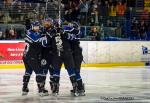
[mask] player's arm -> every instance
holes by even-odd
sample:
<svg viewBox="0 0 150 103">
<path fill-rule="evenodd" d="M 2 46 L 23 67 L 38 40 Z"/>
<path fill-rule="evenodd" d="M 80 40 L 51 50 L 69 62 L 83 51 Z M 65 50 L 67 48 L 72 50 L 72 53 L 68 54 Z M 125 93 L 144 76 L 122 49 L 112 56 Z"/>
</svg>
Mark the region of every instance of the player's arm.
<svg viewBox="0 0 150 103">
<path fill-rule="evenodd" d="M 68 39 L 69 40 L 79 40 L 80 38 L 80 34 L 81 34 L 80 30 L 77 30 L 73 28 L 73 29 L 68 30 L 64 30 L 63 34 L 64 32 L 64 38 Z"/>
</svg>

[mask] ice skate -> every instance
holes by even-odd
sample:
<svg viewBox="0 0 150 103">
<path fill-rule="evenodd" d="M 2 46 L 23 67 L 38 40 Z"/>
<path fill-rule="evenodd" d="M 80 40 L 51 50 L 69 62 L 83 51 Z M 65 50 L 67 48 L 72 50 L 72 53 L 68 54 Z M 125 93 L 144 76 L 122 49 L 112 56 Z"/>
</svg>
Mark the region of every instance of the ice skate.
<svg viewBox="0 0 150 103">
<path fill-rule="evenodd" d="M 44 84 L 38 84 L 38 86 L 39 92 L 38 90 L 39 96 L 43 97 L 44 96 L 48 96 L 49 95 L 48 90 L 47 91 L 44 87 Z"/>
<path fill-rule="evenodd" d="M 23 87 L 22 90 L 22 94 L 23 96 L 28 94 L 29 90 L 27 87 Z"/>
<path fill-rule="evenodd" d="M 71 95 L 74 96 L 85 96 L 85 88 L 83 83 L 82 88 L 81 86 L 79 90 L 79 87 L 76 85 L 73 90 L 70 90 Z"/>
<path fill-rule="evenodd" d="M 51 91 L 53 90 L 53 82 L 51 81 L 49 82 Z"/>
<path fill-rule="evenodd" d="M 52 83 L 52 95 L 54 96 L 58 96 L 59 94 L 59 84 L 57 83 Z"/>
</svg>

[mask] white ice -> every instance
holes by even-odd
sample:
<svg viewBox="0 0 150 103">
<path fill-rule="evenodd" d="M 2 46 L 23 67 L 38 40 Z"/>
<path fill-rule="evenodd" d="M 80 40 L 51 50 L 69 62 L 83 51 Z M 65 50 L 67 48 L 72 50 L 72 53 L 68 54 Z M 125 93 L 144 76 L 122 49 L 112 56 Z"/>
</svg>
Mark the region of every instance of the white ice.
<svg viewBox="0 0 150 103">
<path fill-rule="evenodd" d="M 110 103 L 128 103 L 126 102 L 134 103 L 138 102 L 139 103 L 150 103 L 150 67 L 115 67 L 113 68 L 82 68 L 81 72 L 83 80 L 85 84 L 86 92 L 86 96 L 82 97 L 72 97 L 70 94 L 71 84 L 68 77 L 67 73 L 65 69 L 62 69 L 61 74 L 60 89 L 60 93 L 58 97 L 55 97 L 51 95 L 46 97 L 39 97 L 37 92 L 37 88 L 35 80 L 35 75 L 34 73 L 30 81 L 29 87 L 30 91 L 28 95 L 27 96 L 23 96 L 21 95 L 22 83 L 22 78 L 24 71 L 24 69 L 14 69 L 0 70 L 0 103 Z M 50 95 L 51 93 L 49 85 L 49 78 L 47 78 L 46 87 L 49 91 Z"/>
</svg>

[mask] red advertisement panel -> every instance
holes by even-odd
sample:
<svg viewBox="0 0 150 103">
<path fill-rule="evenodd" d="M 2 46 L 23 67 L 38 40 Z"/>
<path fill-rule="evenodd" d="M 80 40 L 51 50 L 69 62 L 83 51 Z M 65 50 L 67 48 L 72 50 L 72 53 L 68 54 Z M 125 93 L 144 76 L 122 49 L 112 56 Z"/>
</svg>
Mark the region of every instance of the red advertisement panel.
<svg viewBox="0 0 150 103">
<path fill-rule="evenodd" d="M 23 42 L 14 42 L 10 43 L 12 42 L 8 43 L 1 43 L 0 41 L 0 64 L 18 64 L 22 63 L 22 59 L 25 43 Z"/>
</svg>

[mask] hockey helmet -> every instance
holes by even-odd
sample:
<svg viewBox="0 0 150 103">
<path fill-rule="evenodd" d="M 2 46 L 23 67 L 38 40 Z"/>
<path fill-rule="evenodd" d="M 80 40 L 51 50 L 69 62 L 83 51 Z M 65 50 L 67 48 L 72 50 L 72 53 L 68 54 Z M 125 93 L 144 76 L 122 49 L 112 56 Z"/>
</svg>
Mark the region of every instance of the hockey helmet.
<svg viewBox="0 0 150 103">
<path fill-rule="evenodd" d="M 35 21 L 31 23 L 31 29 L 37 31 L 41 30 L 40 29 L 41 24 L 40 23 L 39 21 Z"/>
<path fill-rule="evenodd" d="M 53 25 L 53 19 L 51 18 L 45 18 L 43 23 L 45 28 L 46 27 L 49 28 L 47 27 L 52 27 Z"/>
</svg>

